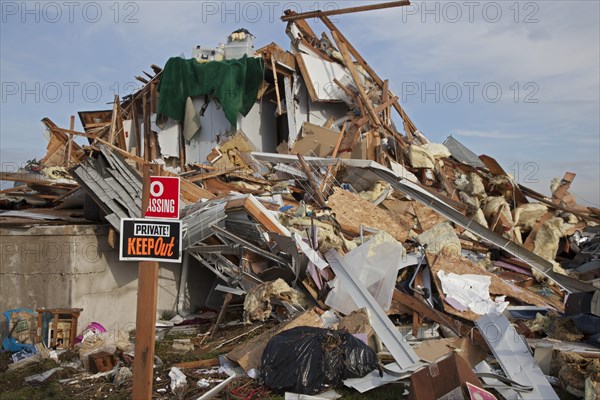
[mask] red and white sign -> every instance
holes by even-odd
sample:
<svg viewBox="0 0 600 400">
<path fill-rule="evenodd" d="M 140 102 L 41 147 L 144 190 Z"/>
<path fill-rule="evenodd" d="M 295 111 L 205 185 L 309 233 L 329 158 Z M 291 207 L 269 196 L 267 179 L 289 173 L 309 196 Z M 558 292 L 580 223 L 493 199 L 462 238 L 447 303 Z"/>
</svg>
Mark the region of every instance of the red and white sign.
<svg viewBox="0 0 600 400">
<path fill-rule="evenodd" d="M 150 177 L 149 200 L 148 208 L 146 211 L 145 217 L 152 218 L 179 219 L 180 177 L 165 177 L 153 176 Z"/>
</svg>

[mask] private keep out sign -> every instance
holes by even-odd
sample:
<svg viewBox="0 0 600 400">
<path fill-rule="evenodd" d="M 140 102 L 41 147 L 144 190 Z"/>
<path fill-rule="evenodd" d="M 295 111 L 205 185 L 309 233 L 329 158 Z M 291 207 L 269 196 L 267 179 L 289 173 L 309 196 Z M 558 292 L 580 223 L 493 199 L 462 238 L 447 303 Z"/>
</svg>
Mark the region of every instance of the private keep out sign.
<svg viewBox="0 0 600 400">
<path fill-rule="evenodd" d="M 179 263 L 182 259 L 181 242 L 181 221 L 171 221 L 147 219 L 121 219 L 121 238 L 119 259 L 122 261 L 153 261 Z"/>
<path fill-rule="evenodd" d="M 145 215 L 146 217 L 153 218 L 179 219 L 179 205 L 180 183 L 179 177 L 168 177 L 150 176 L 149 203 Z"/>
</svg>

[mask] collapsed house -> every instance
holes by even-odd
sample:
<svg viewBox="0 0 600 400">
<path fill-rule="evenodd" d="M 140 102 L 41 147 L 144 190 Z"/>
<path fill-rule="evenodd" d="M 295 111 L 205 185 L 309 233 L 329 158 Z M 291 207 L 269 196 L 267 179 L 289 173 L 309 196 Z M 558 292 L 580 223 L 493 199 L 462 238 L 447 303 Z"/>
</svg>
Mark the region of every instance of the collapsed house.
<svg viewBox="0 0 600 400">
<path fill-rule="evenodd" d="M 466 382 L 475 387 L 492 386 L 505 398 L 544 399 L 559 398 L 546 378 L 550 367 L 539 368 L 528 348 L 543 349 L 550 343 L 560 349 L 567 340 L 548 326 L 574 320 L 577 342 L 585 336 L 594 342 L 600 309 L 598 299 L 600 209 L 578 205 L 568 189 L 576 174 L 569 172 L 553 185 L 551 198 L 516 183 L 490 155 L 477 156 L 452 136 L 442 144 L 430 142 L 416 127 L 390 88 L 324 13 L 314 13 L 329 30 L 317 35 L 302 14 L 287 13 L 283 18 L 291 42 L 289 51 L 273 43 L 255 50 L 251 33 L 242 29 L 231 34 L 226 45 L 216 48 L 197 48 L 193 59 L 174 58 L 139 79 L 145 86 L 123 99 L 116 97 L 112 110 L 79 112 L 84 132 L 61 128 L 45 117 L 42 121 L 50 138 L 46 157 L 22 171 L 2 174 L 1 179 L 17 182 L 14 188 L 2 190 L 1 204 L 10 211 L 0 214 L 3 249 L 2 288 L 4 308 L 81 307 L 87 321 L 134 322 L 134 308 L 113 309 L 134 300 L 137 270 L 116 257 L 121 219 L 142 216 L 142 165 L 154 164 L 159 175 L 181 178 L 182 266 L 161 264 L 158 309 L 177 311 L 183 317 L 205 307 L 224 313 L 231 301 L 242 301 L 246 323 L 277 318 L 282 326 L 228 353 L 246 372 L 261 368 L 262 350 L 272 356 L 265 339 L 301 326 L 321 328 L 327 324 L 310 309 L 330 310 L 342 319 L 364 311 L 366 320 L 351 333 L 365 335 L 366 343 L 391 355 L 382 377 L 376 372 L 343 378 L 345 384 L 362 392 L 401 379 L 411 379 L 411 399 L 440 398 Z M 436 358 L 452 351 L 424 348 L 427 331 L 436 331 L 434 338 L 469 338 L 476 348 L 495 356 L 504 374 L 502 384 L 482 357 Z M 575 384 L 562 376 L 576 367 L 566 361 L 555 373 L 561 386 L 578 395 L 597 392 L 598 375 L 579 368 Z M 422 388 L 444 370 L 460 371 L 458 380 L 427 392 Z M 302 386 L 277 379 L 265 380 L 277 389 L 302 391 Z M 575 354 L 598 357 L 597 343 Z M 57 236 L 66 237 L 66 249 L 55 250 Z M 54 271 L 68 280 L 44 274 L 44 268 L 57 266 Z M 74 137 L 87 137 L 88 145 L 76 144 Z M 328 386 L 310 385 L 309 395 Z M 263 356 L 263 363 L 280 361 Z"/>
</svg>

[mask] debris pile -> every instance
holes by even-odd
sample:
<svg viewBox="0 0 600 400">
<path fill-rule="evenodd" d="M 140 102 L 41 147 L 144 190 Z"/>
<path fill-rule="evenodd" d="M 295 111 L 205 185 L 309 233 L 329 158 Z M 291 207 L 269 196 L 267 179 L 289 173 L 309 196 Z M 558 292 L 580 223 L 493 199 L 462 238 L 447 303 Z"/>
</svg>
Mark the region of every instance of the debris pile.
<svg viewBox="0 0 600 400">
<path fill-rule="evenodd" d="M 405 382 L 394 389 L 412 399 L 449 398 L 449 393 L 468 398 L 558 398 L 557 390 L 594 399 L 598 392 L 599 321 L 600 209 L 578 205 L 568 189 L 576 174 L 569 172 L 553 183 L 550 198 L 519 184 L 489 155 L 476 155 L 452 136 L 443 143 L 432 143 L 416 127 L 390 89 L 328 17 L 332 12 L 287 13 L 283 18 L 291 43 L 289 52 L 275 43 L 253 50 L 253 36 L 245 30 L 235 31 L 226 46 L 210 51 L 198 46 L 195 59 L 174 58 L 140 78 L 144 88 L 122 100 L 116 97 L 112 110 L 79 112 L 84 132 L 59 127 L 46 118 L 43 122 L 50 137 L 47 156 L 18 173 L 2 173 L 1 179 L 16 181 L 15 188 L 2 190 L 1 206 L 15 210 L 0 214 L 3 225 L 33 219 L 69 223 L 72 217 L 109 225 L 116 236 L 123 218 L 138 218 L 142 215 L 143 167 L 151 163 L 155 175 L 180 177 L 183 269 L 193 263 L 214 273 L 215 285 L 206 296 L 218 315 L 205 333 L 172 344 L 176 352 L 217 351 L 234 345 L 216 365 L 239 364 L 213 389 L 241 393 L 251 387 L 280 392 L 288 390 L 309 395 L 345 385 L 362 393 L 395 381 Z M 122 347 L 93 341 L 102 336 L 94 333 L 79 344 L 79 353 L 96 354 L 95 365 L 108 365 L 115 382 L 128 381 L 131 371 L 114 360 L 115 353 L 128 360 L 128 339 Z M 219 346 L 214 342 L 234 312 L 242 323 L 271 329 L 227 338 Z M 184 373 L 174 365 L 169 371 L 170 391 L 183 397 L 190 385 Z M 306 18 L 318 17 L 329 30 L 317 35 Z M 300 354 L 290 361 L 288 351 L 270 351 L 278 346 L 291 347 Z M 9 328 L 8 338 L 20 340 L 23 330 Z M 253 383 L 235 384 L 245 374 L 256 379 Z M 284 381 L 284 372 L 297 371 L 293 381 Z M 85 147 L 73 141 L 78 135 L 90 141 Z M 210 378 L 196 378 L 198 387 L 209 385 Z M 80 210 L 61 215 L 60 209 Z M 27 381 L 43 382 L 46 375 Z"/>
</svg>

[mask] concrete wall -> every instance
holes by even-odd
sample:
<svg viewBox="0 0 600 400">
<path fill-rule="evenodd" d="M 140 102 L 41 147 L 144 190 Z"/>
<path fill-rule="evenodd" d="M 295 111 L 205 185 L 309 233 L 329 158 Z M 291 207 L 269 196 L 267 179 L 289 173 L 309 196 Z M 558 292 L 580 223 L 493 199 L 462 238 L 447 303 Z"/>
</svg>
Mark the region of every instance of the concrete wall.
<svg viewBox="0 0 600 400">
<path fill-rule="evenodd" d="M 108 245 L 108 230 L 107 226 L 87 225 L 39 226 L 26 227 L 0 227 L 0 311 L 21 307 L 31 309 L 42 308 L 84 308 L 80 320 L 80 330 L 87 322 L 96 321 L 108 328 L 134 328 L 137 299 L 137 262 L 118 262 L 118 253 Z M 177 297 L 181 268 L 181 264 L 160 264 L 157 310 L 176 311 Z"/>
</svg>

